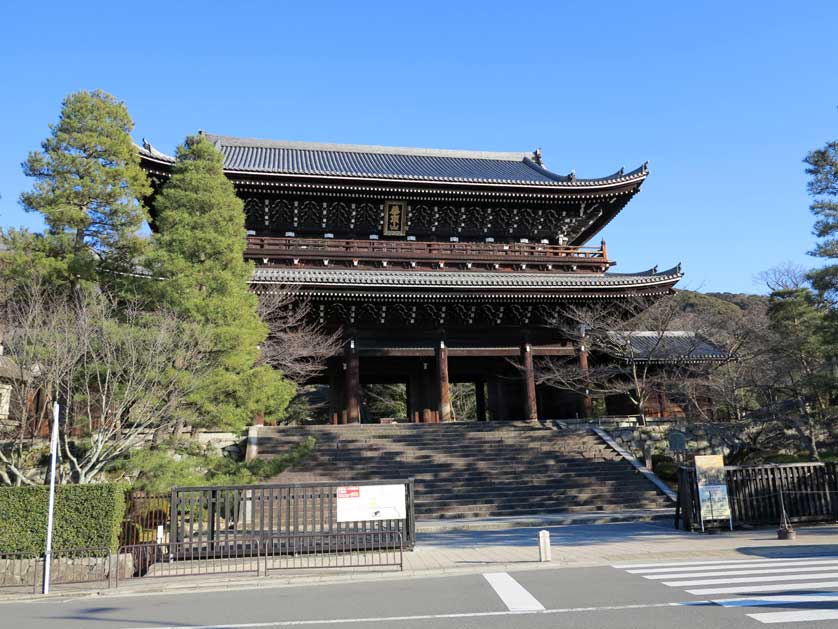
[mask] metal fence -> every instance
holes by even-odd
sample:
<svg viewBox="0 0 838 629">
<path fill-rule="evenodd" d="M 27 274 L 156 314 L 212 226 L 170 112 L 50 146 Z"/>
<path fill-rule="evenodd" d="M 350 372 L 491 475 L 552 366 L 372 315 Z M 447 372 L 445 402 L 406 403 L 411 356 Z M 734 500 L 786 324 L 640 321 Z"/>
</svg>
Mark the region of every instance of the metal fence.
<svg viewBox="0 0 838 629">
<path fill-rule="evenodd" d="M 414 479 L 409 480 L 333 482 L 172 488 L 170 501 L 171 541 L 176 542 L 224 541 L 241 538 L 262 538 L 314 534 L 330 534 L 351 533 L 369 535 L 399 533 L 406 548 L 413 548 L 415 541 Z M 339 487 L 354 486 L 395 485 L 403 484 L 405 492 L 406 518 L 351 522 L 337 522 L 337 492 Z"/>
<path fill-rule="evenodd" d="M 403 539 L 400 532 L 379 531 L 372 533 L 345 532 L 333 534 L 315 534 L 271 536 L 265 540 L 264 552 L 265 560 L 265 573 L 269 575 L 273 572 L 292 569 L 302 569 L 384 567 L 391 566 L 403 569 Z"/>
<path fill-rule="evenodd" d="M 119 542 L 121 546 L 134 545 L 151 542 L 168 541 L 169 526 L 171 511 L 171 501 L 169 495 L 149 495 L 133 493 L 128 496 L 128 508 L 122 524 Z M 161 532 L 163 540 L 159 539 Z"/>
<path fill-rule="evenodd" d="M 797 463 L 745 467 L 725 466 L 725 474 L 733 525 L 779 525 L 784 511 L 790 522 L 833 522 L 838 520 L 838 463 Z M 681 467 L 678 474 L 678 492 L 676 506 L 675 527 L 690 530 L 700 528 L 700 506 L 695 468 Z"/>
<path fill-rule="evenodd" d="M 152 543 L 129 545 L 120 547 L 118 556 L 131 557 L 130 570 L 117 573 L 116 585 L 138 577 L 149 578 L 190 576 L 205 576 L 239 574 L 259 575 L 260 571 L 260 540 L 253 538 L 247 539 L 229 539 L 222 542 L 179 542 L 158 544 Z"/>
</svg>

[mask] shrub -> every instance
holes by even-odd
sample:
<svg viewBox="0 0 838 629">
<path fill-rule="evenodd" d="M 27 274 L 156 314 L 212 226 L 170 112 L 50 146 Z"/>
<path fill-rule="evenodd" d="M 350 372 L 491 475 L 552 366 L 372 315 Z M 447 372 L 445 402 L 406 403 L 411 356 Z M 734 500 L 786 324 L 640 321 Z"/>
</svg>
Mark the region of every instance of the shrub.
<svg viewBox="0 0 838 629">
<path fill-rule="evenodd" d="M 125 513 L 125 487 L 117 484 L 96 485 L 63 485 L 56 487 L 55 512 L 53 535 L 53 548 L 58 550 L 85 547 L 108 547 L 113 551 L 117 550 L 122 521 Z M 28 552 L 43 553 L 45 548 L 49 488 L 45 486 L 28 487 L 0 487 L 0 552 Z"/>
</svg>

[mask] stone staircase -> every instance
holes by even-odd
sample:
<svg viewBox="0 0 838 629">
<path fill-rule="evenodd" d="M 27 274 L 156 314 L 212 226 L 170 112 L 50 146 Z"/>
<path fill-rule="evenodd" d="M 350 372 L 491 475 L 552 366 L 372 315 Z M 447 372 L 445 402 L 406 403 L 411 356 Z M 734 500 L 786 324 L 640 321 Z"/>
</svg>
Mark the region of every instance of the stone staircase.
<svg viewBox="0 0 838 629">
<path fill-rule="evenodd" d="M 289 447 L 311 435 L 317 439 L 316 451 L 298 465 L 275 478 L 275 482 L 378 480 L 415 478 L 416 519 L 467 518 L 596 512 L 617 512 L 630 509 L 658 509 L 672 507 L 671 501 L 593 433 L 585 430 L 556 430 L 534 422 L 365 425 L 288 427 L 259 427 L 258 456 L 273 456 L 287 452 Z"/>
</svg>

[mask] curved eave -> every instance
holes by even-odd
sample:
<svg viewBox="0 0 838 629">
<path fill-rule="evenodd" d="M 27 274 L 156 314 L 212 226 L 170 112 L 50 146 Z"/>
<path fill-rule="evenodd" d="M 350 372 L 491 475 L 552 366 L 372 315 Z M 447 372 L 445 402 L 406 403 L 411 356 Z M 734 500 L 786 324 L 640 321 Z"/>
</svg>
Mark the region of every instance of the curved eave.
<svg viewBox="0 0 838 629">
<path fill-rule="evenodd" d="M 299 288 L 310 294 L 326 296 L 362 297 L 392 299 L 404 297 L 438 299 L 523 299 L 608 298 L 628 296 L 668 294 L 682 277 L 679 267 L 661 273 L 647 272 L 639 274 L 614 276 L 604 275 L 586 277 L 572 276 L 551 276 L 539 279 L 536 274 L 461 274 L 402 272 L 383 273 L 364 271 L 351 272 L 337 271 L 270 269 L 255 269 L 251 285 L 277 285 Z"/>
<path fill-rule="evenodd" d="M 639 187 L 648 175 L 648 165 L 644 165 L 628 173 L 619 172 L 606 178 L 594 179 L 555 180 L 540 182 L 534 181 L 451 178 L 447 177 L 421 177 L 372 175 L 361 173 L 343 173 L 339 174 L 278 172 L 224 168 L 224 172 L 232 179 L 251 178 L 267 182 L 278 181 L 318 182 L 343 186 L 370 183 L 380 185 L 417 185 L 466 189 L 473 188 L 536 192 L 584 192 L 606 194 L 633 186 Z M 141 162 L 146 169 L 160 175 L 169 175 L 174 159 L 158 153 L 154 154 L 140 147 Z"/>
</svg>

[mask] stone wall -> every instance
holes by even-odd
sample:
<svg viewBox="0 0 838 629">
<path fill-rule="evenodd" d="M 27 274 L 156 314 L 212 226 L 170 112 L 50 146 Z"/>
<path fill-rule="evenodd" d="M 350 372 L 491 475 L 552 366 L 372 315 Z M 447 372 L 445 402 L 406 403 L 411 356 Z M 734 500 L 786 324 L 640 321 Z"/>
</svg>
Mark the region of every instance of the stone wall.
<svg viewBox="0 0 838 629">
<path fill-rule="evenodd" d="M 130 553 L 111 556 L 81 557 L 72 558 L 66 557 L 56 557 L 51 562 L 51 583 L 57 585 L 64 583 L 101 583 L 109 581 L 114 566 L 118 565 L 119 579 L 133 577 L 134 566 L 133 557 Z M 37 578 L 41 583 L 43 567 L 43 559 L 39 557 L 9 558 L 0 558 L 0 587 L 33 587 L 33 579 Z"/>
<path fill-rule="evenodd" d="M 727 455 L 739 449 L 744 442 L 742 436 L 747 428 L 747 424 L 735 423 L 722 423 L 692 422 L 685 420 L 655 420 L 644 426 L 617 426 L 604 428 L 616 442 L 636 456 L 639 460 L 644 461 L 647 452 L 653 454 L 675 455 L 680 452 L 688 456 L 711 454 Z"/>
</svg>

